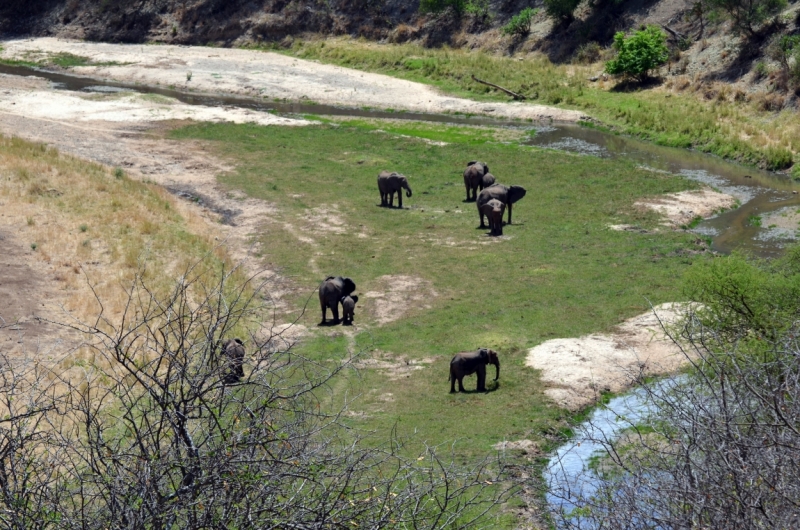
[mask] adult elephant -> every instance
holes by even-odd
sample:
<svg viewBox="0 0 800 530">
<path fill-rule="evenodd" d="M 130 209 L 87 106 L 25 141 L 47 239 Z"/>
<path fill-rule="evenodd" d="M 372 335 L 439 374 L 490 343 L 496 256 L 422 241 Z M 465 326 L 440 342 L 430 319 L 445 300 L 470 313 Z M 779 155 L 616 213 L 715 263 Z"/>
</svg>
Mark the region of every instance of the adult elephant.
<svg viewBox="0 0 800 530">
<path fill-rule="evenodd" d="M 524 197 L 526 193 L 525 187 L 517 186 L 507 186 L 500 184 L 496 184 L 481 191 L 476 201 L 480 220 L 480 228 L 485 228 L 483 206 L 487 204 L 490 200 L 495 199 L 505 204 L 508 210 L 508 225 L 512 224 L 512 205 Z"/>
<path fill-rule="evenodd" d="M 385 170 L 380 172 L 377 180 L 379 190 L 381 197 L 381 206 L 393 206 L 394 193 L 397 193 L 398 199 L 398 207 L 402 209 L 402 190 L 405 189 L 407 197 L 412 197 L 412 192 L 406 176 L 395 172 L 390 172 Z"/>
<path fill-rule="evenodd" d="M 500 365 L 497 353 L 493 350 L 485 348 L 481 348 L 476 351 L 462 352 L 456 354 L 450 362 L 450 371 L 451 393 L 455 393 L 455 382 L 458 381 L 459 392 L 464 392 L 462 381 L 465 376 L 477 373 L 477 391 L 481 392 L 486 391 L 485 383 L 486 379 L 486 364 L 494 364 L 496 368 L 496 374 L 495 381 L 499 380 L 499 373 Z"/>
<path fill-rule="evenodd" d="M 470 161 L 463 175 L 466 192 L 466 202 L 475 201 L 477 196 L 478 187 L 482 190 L 494 183 L 494 176 L 490 175 L 488 165 L 479 161 Z"/>
<path fill-rule="evenodd" d="M 492 236 L 503 236 L 503 216 L 505 209 L 505 204 L 496 199 L 492 199 L 483 206 L 482 214 L 483 212 L 487 217 Z"/>
<path fill-rule="evenodd" d="M 332 310 L 334 322 L 339 323 L 339 304 L 343 297 L 350 295 L 356 289 L 356 285 L 351 278 L 338 276 L 329 276 L 319 285 L 319 297 L 322 314 L 321 326 L 326 323 L 326 314 L 328 307 Z"/>
<path fill-rule="evenodd" d="M 227 384 L 231 384 L 239 382 L 244 376 L 243 363 L 245 355 L 245 351 L 243 343 L 238 337 L 234 339 L 227 339 L 222 346 L 222 350 L 226 360 L 227 368 L 222 380 Z"/>
</svg>

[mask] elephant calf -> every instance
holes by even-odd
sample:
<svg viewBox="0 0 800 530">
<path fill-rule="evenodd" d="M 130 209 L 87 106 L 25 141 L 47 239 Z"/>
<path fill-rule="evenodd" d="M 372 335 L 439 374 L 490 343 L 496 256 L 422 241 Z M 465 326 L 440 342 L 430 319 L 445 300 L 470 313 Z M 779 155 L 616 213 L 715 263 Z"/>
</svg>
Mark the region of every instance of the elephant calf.
<svg viewBox="0 0 800 530">
<path fill-rule="evenodd" d="M 476 351 L 464 352 L 457 353 L 450 362 L 450 371 L 451 393 L 455 393 L 455 382 L 458 381 L 459 392 L 464 392 L 462 381 L 465 376 L 477 373 L 477 391 L 482 392 L 486 391 L 485 383 L 486 379 L 486 364 L 495 364 L 496 370 L 495 382 L 499 379 L 499 373 L 500 365 L 497 353 L 493 350 L 485 348 L 481 348 Z"/>
<path fill-rule="evenodd" d="M 329 276 L 319 285 L 319 297 L 322 315 L 322 320 L 320 325 L 326 324 L 326 313 L 328 308 L 331 308 L 335 324 L 339 322 L 339 312 L 338 307 L 343 298 L 349 295 L 356 290 L 356 285 L 351 278 L 338 276 Z"/>
<path fill-rule="evenodd" d="M 223 378 L 224 384 L 231 384 L 239 382 L 244 376 L 243 364 L 245 353 L 243 343 L 239 338 L 225 340 L 222 346 L 222 350 L 226 359 L 227 369 Z"/>
<path fill-rule="evenodd" d="M 384 170 L 380 172 L 377 182 L 381 198 L 381 206 L 387 206 L 392 207 L 393 203 L 394 193 L 397 193 L 398 199 L 398 207 L 402 209 L 402 189 L 406 189 L 407 198 L 412 196 L 412 191 L 405 176 L 401 174 Z"/>
<path fill-rule="evenodd" d="M 477 191 L 478 187 L 482 190 L 486 187 L 494 183 L 494 178 L 489 172 L 488 165 L 482 162 L 476 161 L 469 161 L 463 175 L 466 192 L 466 202 L 476 201 Z"/>
<path fill-rule="evenodd" d="M 517 186 L 507 186 L 500 184 L 495 184 L 481 191 L 476 201 L 480 219 L 480 228 L 486 228 L 484 221 L 484 217 L 485 213 L 482 207 L 491 200 L 494 199 L 498 200 L 506 205 L 508 209 L 508 225 L 512 224 L 512 205 L 524 197 L 526 193 L 525 187 Z"/>
<path fill-rule="evenodd" d="M 492 236 L 503 236 L 503 216 L 505 209 L 505 204 L 496 199 L 492 199 L 482 206 L 482 212 L 487 216 Z"/>
<path fill-rule="evenodd" d="M 354 311 L 355 305 L 358 301 L 359 297 L 356 295 L 350 295 L 342 297 L 341 301 L 343 312 L 343 324 L 345 325 L 352 324 L 354 317 Z"/>
</svg>

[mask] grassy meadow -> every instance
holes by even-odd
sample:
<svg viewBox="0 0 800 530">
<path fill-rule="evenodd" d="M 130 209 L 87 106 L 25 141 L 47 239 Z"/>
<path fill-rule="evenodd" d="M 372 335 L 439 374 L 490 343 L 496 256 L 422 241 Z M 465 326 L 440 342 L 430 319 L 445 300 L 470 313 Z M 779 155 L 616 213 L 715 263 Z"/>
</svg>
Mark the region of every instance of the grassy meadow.
<svg viewBox="0 0 800 530">
<path fill-rule="evenodd" d="M 434 444 L 454 442 L 465 459 L 486 454 L 498 440 L 528 438 L 541 442 L 565 428 L 566 412 L 550 405 L 534 370 L 524 367 L 525 349 L 549 339 L 603 331 L 657 303 L 680 299 L 680 277 L 693 260 L 684 250 L 694 248 L 695 234 L 664 232 L 653 234 L 610 231 L 607 224 L 628 222 L 653 229 L 659 220 L 631 207 L 638 198 L 689 189 L 695 185 L 681 178 L 643 170 L 628 162 L 573 155 L 496 141 L 496 137 L 511 134 L 490 129 L 360 120 L 293 128 L 222 124 L 197 124 L 173 131 L 171 137 L 207 140 L 217 154 L 235 163 L 236 171 L 219 177 L 222 184 L 275 204 L 279 211 L 259 236 L 265 262 L 307 289 L 293 301 L 297 308 L 310 301 L 300 322 L 312 330 L 299 351 L 321 362 L 335 362 L 358 350 L 401 369 L 365 369 L 331 390 L 334 398 L 361 396 L 351 406 L 353 424 L 372 430 L 382 440 L 395 425 L 399 434 Z M 468 160 L 485 160 L 500 183 L 523 185 L 529 192 L 514 208 L 513 225 L 505 227 L 504 238 L 492 238 L 479 228 L 476 206 L 465 201 L 462 173 Z M 489 385 L 490 393 L 449 394 L 448 363 L 454 352 L 488 346 L 501 352 L 500 386 Z M 321 318 L 315 288 L 326 275 L 351 276 L 358 286 L 355 327 L 315 327 Z M 414 193 L 401 209 L 381 208 L 375 179 L 382 168 L 407 174 Z M 380 325 L 376 319 L 377 300 L 364 293 L 387 293 L 398 276 L 413 277 L 418 285 L 413 291 L 399 291 L 398 303 L 408 304 L 396 320 Z M 423 369 L 402 371 L 404 363 L 418 360 Z M 464 386 L 475 389 L 474 376 Z"/>
<path fill-rule="evenodd" d="M 792 165 L 793 159 L 800 151 L 800 126 L 794 110 L 773 111 L 775 95 L 750 95 L 721 83 L 709 83 L 683 75 L 667 77 L 659 89 L 634 90 L 618 90 L 614 80 L 591 83 L 587 79 L 602 70 L 602 64 L 586 65 L 556 65 L 543 56 L 529 55 L 522 57 L 493 55 L 485 52 L 443 48 L 427 48 L 413 44 L 380 44 L 345 38 L 332 38 L 312 41 L 297 41 L 289 51 L 276 47 L 276 51 L 356 69 L 381 73 L 409 80 L 433 85 L 448 93 L 474 99 L 509 101 L 507 95 L 471 79 L 472 75 L 522 94 L 535 102 L 582 110 L 608 127 L 664 145 L 693 148 L 720 156 L 771 169 L 783 169 Z"/>
</svg>

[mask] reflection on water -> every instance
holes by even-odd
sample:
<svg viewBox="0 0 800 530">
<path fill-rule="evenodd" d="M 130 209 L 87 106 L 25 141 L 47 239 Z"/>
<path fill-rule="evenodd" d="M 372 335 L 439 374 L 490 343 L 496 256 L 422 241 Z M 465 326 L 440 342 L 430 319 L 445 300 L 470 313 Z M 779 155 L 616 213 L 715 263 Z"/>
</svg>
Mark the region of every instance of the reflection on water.
<svg viewBox="0 0 800 530">
<path fill-rule="evenodd" d="M 684 176 L 706 184 L 724 193 L 732 195 L 741 203 L 741 207 L 724 213 L 700 223 L 693 231 L 713 238 L 713 249 L 726 253 L 739 249 L 764 257 L 779 255 L 787 243 L 795 239 L 796 227 L 770 227 L 753 220 L 787 208 L 800 206 L 800 196 L 792 192 L 800 188 L 785 176 L 739 165 L 712 156 L 689 150 L 659 146 L 634 139 L 578 126 L 564 126 L 536 128 L 536 135 L 528 144 L 594 156 L 609 157 L 626 157 L 650 168 Z"/>
</svg>

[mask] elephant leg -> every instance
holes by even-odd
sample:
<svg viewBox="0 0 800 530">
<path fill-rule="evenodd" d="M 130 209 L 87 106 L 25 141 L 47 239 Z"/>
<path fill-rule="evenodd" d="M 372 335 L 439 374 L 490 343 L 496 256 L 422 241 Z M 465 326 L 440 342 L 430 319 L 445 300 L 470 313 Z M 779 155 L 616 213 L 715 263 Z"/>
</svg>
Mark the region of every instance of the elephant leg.
<svg viewBox="0 0 800 530">
<path fill-rule="evenodd" d="M 451 371 L 450 380 L 451 384 L 450 393 L 454 393 L 455 391 L 455 384 L 456 380 L 455 373 L 454 375 Z"/>
<path fill-rule="evenodd" d="M 508 208 L 508 224 L 511 225 L 512 223 L 512 205 L 509 201 Z"/>
<path fill-rule="evenodd" d="M 402 210 L 402 189 L 400 190 L 398 190 L 398 208 L 401 208 Z"/>
<path fill-rule="evenodd" d="M 337 303 L 333 305 L 332 310 L 334 322 L 339 322 L 339 304 Z"/>
<path fill-rule="evenodd" d="M 477 391 L 484 391 L 486 390 L 485 386 L 486 370 L 485 366 L 480 366 L 476 371 L 478 381 L 477 384 Z"/>
<path fill-rule="evenodd" d="M 463 376 L 462 376 L 458 378 L 458 382 L 459 392 L 465 392 L 465 390 L 463 386 Z"/>
<path fill-rule="evenodd" d="M 388 199 L 389 205 L 389 207 L 393 207 L 394 196 L 394 192 L 389 191 L 391 192 L 388 193 L 389 201 Z"/>
<path fill-rule="evenodd" d="M 484 213 L 479 209 L 480 227 L 481 228 L 486 228 L 485 224 L 484 223 Z"/>
<path fill-rule="evenodd" d="M 466 187 L 465 185 L 466 191 L 466 201 L 469 202 L 470 200 L 470 189 L 468 185 Z"/>
<path fill-rule="evenodd" d="M 324 324 L 326 321 L 326 316 L 327 306 L 325 303 L 321 303 L 321 307 L 322 317 L 321 323 Z"/>
</svg>

